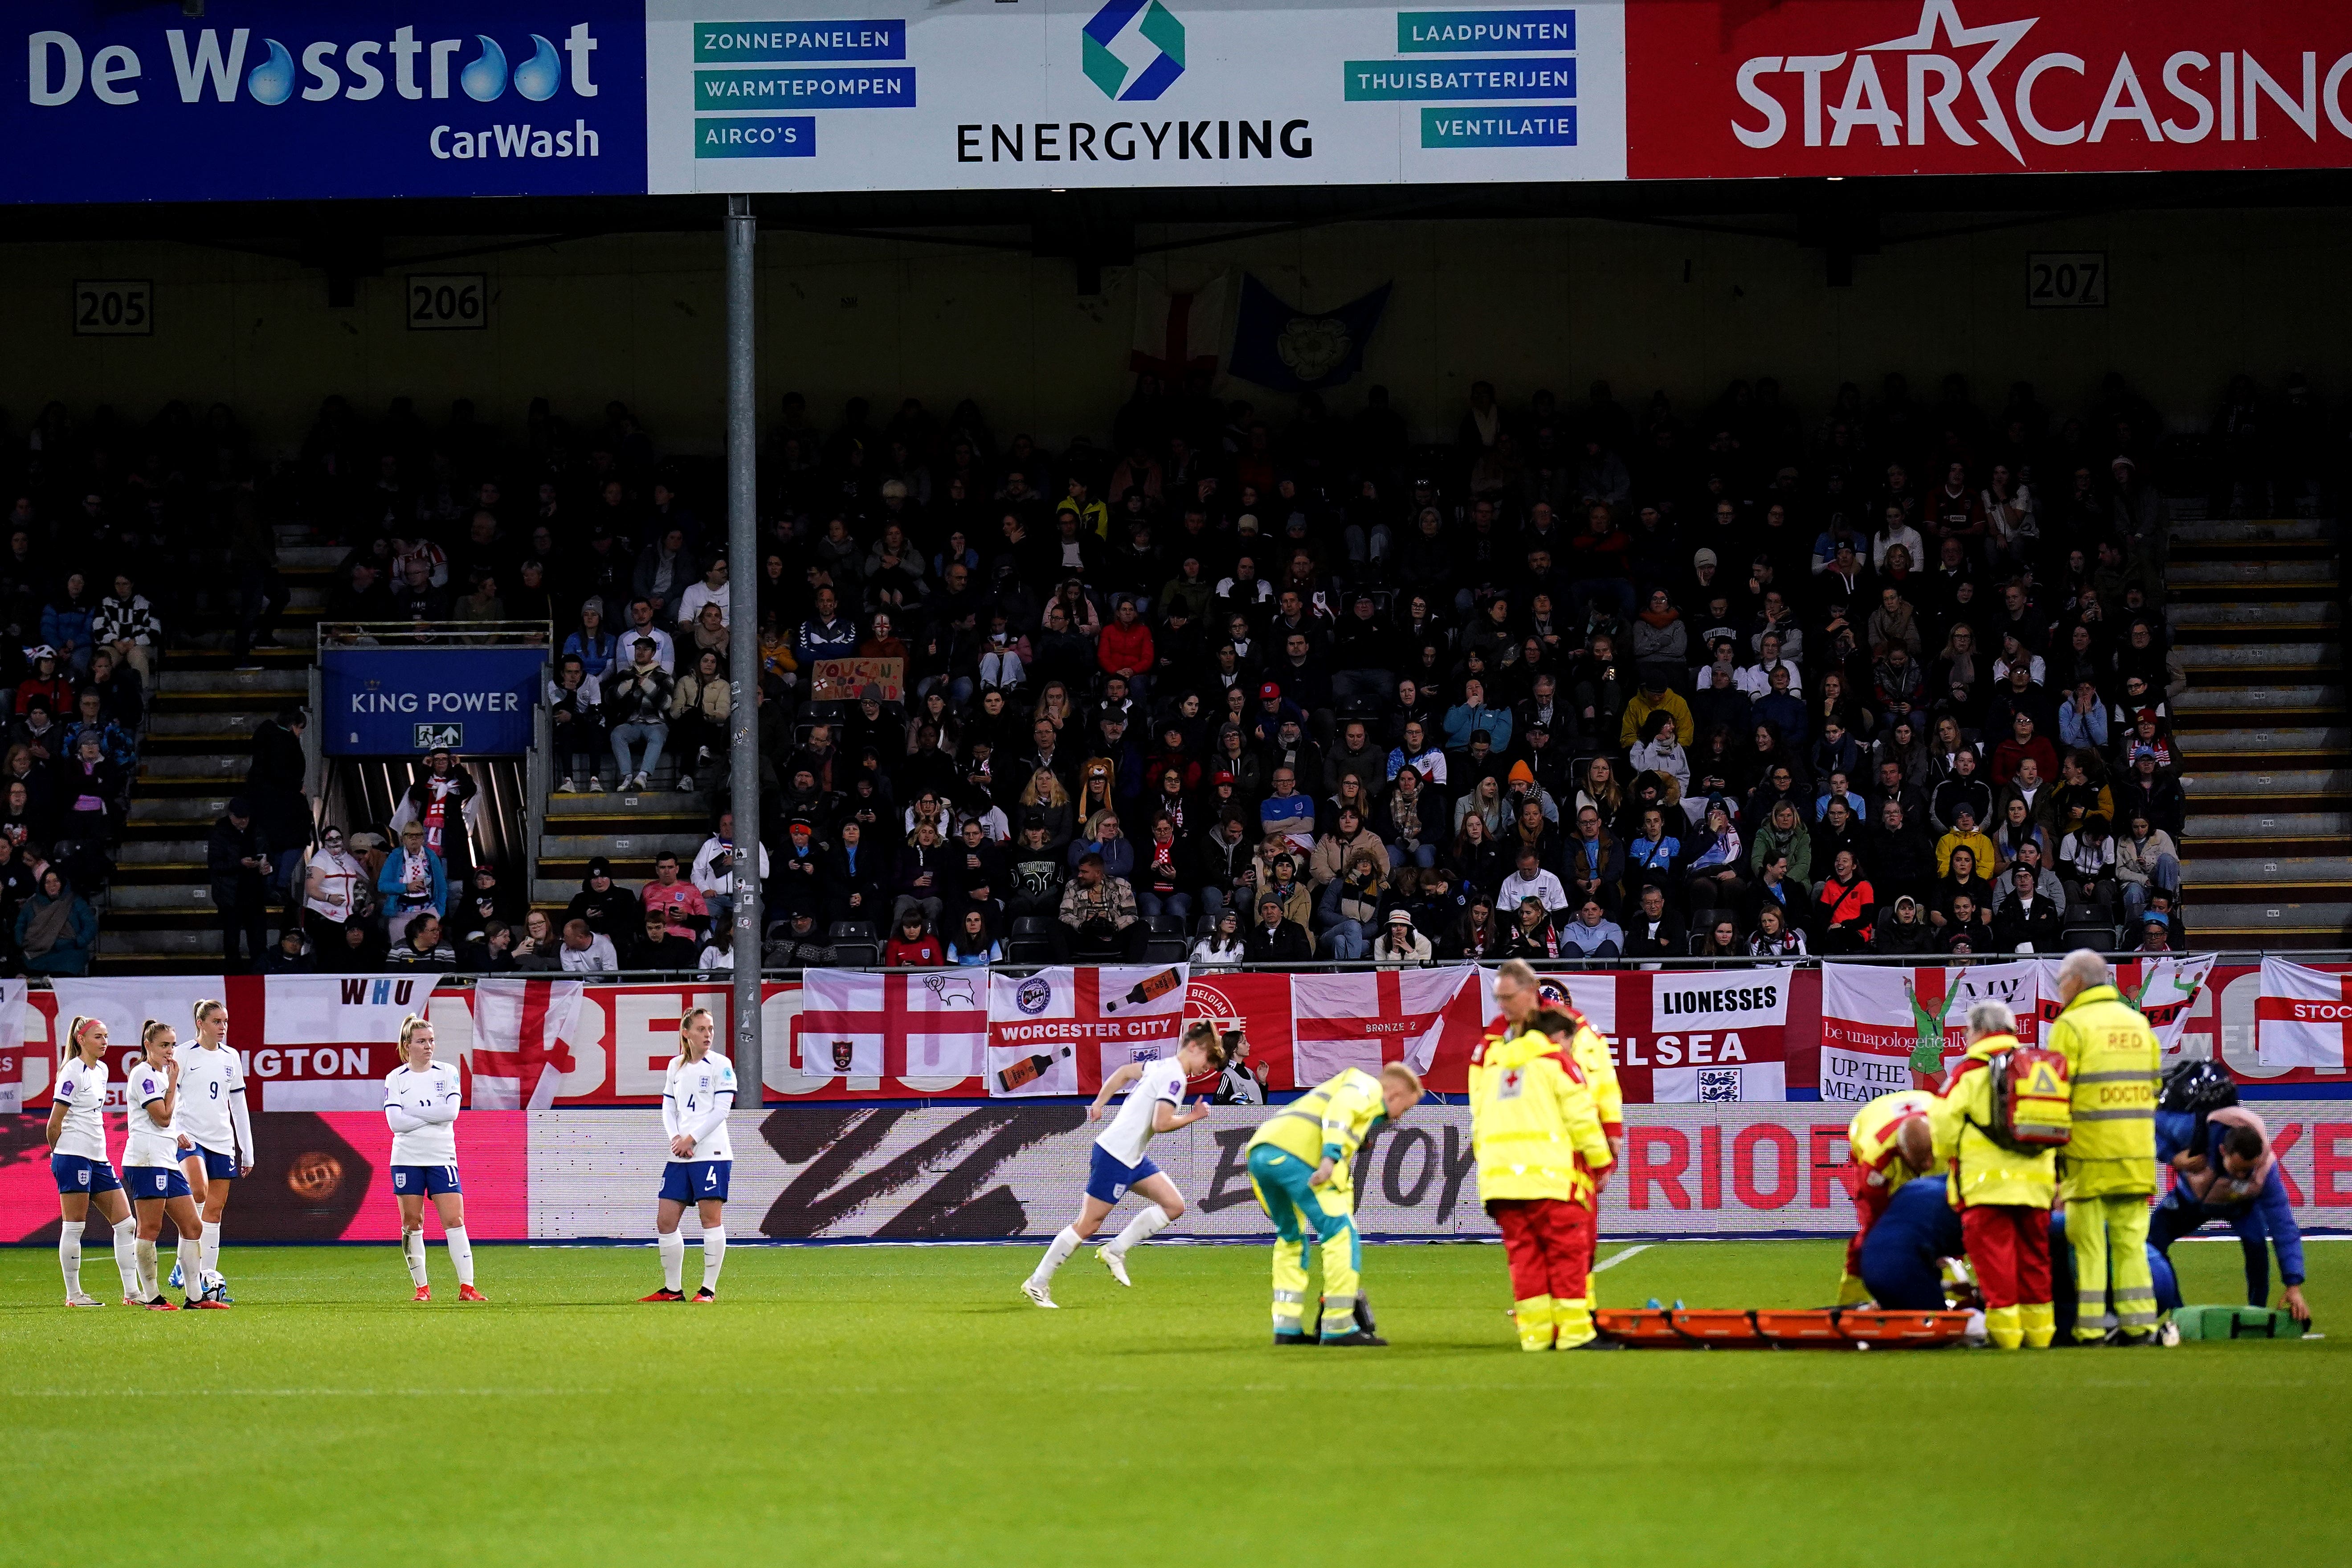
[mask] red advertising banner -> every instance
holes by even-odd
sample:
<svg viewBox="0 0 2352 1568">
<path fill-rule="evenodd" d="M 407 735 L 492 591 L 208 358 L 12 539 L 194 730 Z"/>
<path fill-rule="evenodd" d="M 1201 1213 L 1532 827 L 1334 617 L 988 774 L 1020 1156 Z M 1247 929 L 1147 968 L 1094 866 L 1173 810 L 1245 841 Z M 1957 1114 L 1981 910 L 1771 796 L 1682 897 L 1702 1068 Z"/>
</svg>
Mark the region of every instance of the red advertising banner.
<svg viewBox="0 0 2352 1568">
<path fill-rule="evenodd" d="M 2352 8 L 2326 0 L 1637 0 L 1626 7 L 1628 175 L 1636 179 L 2330 168 L 2352 162 Z"/>
</svg>

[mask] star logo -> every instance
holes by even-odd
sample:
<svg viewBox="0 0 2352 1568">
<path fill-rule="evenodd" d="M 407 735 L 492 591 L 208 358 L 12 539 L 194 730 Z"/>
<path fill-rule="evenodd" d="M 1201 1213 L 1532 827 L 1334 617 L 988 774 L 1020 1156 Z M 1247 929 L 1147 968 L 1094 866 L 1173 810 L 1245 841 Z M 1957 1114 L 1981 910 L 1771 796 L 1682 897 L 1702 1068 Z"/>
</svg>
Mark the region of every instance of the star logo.
<svg viewBox="0 0 2352 1568">
<path fill-rule="evenodd" d="M 1865 47 L 1862 52 L 1911 52 L 1935 49 L 1939 27 L 1952 50 L 1982 45 L 1991 46 L 1966 74 L 1983 115 L 1977 124 L 2022 166 L 2026 163 L 1990 79 L 1998 67 L 2014 50 L 2039 18 L 2033 17 L 1970 28 L 1960 21 L 1956 0 L 1924 0 L 1918 26 L 1913 35 Z M 1964 146 L 1976 143 L 1947 119 L 1944 128 Z"/>
</svg>

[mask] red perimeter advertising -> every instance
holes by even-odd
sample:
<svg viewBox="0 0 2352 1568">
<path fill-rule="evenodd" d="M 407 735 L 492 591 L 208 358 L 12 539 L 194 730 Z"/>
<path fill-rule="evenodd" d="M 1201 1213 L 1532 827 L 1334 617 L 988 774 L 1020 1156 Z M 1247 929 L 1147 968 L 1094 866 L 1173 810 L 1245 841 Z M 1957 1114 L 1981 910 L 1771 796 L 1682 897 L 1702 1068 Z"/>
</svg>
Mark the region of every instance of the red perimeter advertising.
<svg viewBox="0 0 2352 1568">
<path fill-rule="evenodd" d="M 1626 8 L 1628 173 L 1633 179 L 2326 168 L 2352 162 L 2352 7 L 2334 0 L 1636 0 Z"/>
</svg>

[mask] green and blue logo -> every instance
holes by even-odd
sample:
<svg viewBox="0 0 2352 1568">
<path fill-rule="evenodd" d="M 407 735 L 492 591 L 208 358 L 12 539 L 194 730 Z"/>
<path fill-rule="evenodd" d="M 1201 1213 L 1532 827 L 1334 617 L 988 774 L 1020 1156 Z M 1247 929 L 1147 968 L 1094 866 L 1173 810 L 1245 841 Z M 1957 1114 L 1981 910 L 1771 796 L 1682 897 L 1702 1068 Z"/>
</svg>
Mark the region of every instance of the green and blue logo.
<svg viewBox="0 0 2352 1568">
<path fill-rule="evenodd" d="M 1082 68 L 1086 75 L 1108 98 L 1122 101 L 1157 100 L 1185 69 L 1185 28 L 1160 0 L 1108 0 L 1085 26 L 1082 40 Z M 1155 51 L 1151 60 L 1138 71 L 1111 48 L 1132 24 L 1135 36 Z"/>
</svg>

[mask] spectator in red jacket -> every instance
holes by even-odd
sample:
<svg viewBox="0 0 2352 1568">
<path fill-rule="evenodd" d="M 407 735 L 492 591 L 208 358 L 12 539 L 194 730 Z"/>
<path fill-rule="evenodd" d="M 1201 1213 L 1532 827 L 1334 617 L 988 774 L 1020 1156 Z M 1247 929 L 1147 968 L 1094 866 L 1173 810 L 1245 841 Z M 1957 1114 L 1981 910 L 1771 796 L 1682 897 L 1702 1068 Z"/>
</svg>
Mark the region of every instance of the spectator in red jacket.
<svg viewBox="0 0 2352 1568">
<path fill-rule="evenodd" d="M 1131 595 L 1122 595 L 1117 602 L 1112 621 L 1103 627 L 1097 640 L 1097 662 L 1105 674 L 1125 676 L 1129 681 L 1130 693 L 1140 702 L 1148 697 L 1148 683 L 1157 658 L 1152 632 L 1139 617 L 1137 603 Z"/>
<path fill-rule="evenodd" d="M 947 962 L 944 951 L 922 909 L 910 907 L 904 911 L 895 933 L 883 949 L 882 963 L 886 967 L 944 967 Z"/>
<path fill-rule="evenodd" d="M 1990 768 L 1991 783 L 1995 788 L 2005 788 L 2015 777 L 2022 760 L 2032 758 L 2038 763 L 2041 779 L 2047 780 L 2058 777 L 2056 752 L 2050 742 L 2037 733 L 2034 721 L 2030 714 L 2021 710 L 2012 715 L 2011 738 L 2002 741 L 1994 750 Z"/>
</svg>

